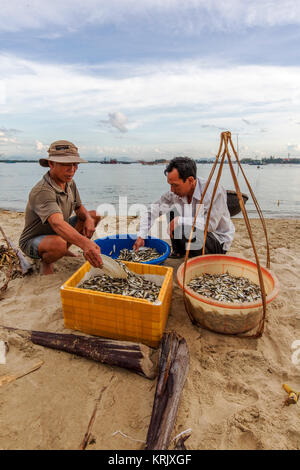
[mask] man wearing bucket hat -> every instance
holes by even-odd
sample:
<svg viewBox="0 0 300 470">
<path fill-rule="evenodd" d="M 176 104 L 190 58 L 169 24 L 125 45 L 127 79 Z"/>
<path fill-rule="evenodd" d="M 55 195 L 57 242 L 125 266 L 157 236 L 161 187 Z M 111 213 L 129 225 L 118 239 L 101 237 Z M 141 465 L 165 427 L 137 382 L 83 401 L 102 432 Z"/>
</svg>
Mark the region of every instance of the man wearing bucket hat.
<svg viewBox="0 0 300 470">
<path fill-rule="evenodd" d="M 49 158 L 41 158 L 39 162 L 41 166 L 49 168 L 49 170 L 30 192 L 25 214 L 25 225 L 19 241 L 20 249 L 31 258 L 42 260 L 42 270 L 44 274 L 53 274 L 53 263 L 64 256 L 76 256 L 68 250 L 72 243 L 82 249 L 85 257 L 93 266 L 99 267 L 103 264 L 101 258 L 100 249 L 97 244 L 90 240 L 100 219 L 95 211 L 87 211 L 82 203 L 73 177 L 80 163 L 88 163 L 79 156 L 77 147 L 69 141 L 61 140 L 51 144 L 48 150 Z M 73 210 L 77 214 L 71 217 Z"/>
</svg>

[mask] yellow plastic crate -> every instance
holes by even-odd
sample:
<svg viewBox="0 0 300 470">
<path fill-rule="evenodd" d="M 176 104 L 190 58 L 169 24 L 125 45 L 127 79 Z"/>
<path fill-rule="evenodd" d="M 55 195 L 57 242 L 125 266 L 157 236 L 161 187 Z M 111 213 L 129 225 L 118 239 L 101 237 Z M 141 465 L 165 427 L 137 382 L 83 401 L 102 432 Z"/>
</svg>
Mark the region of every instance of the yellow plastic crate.
<svg viewBox="0 0 300 470">
<path fill-rule="evenodd" d="M 75 287 L 90 269 L 91 265 L 87 262 L 61 286 L 61 297 L 65 328 L 78 330 L 90 334 L 120 340 L 141 342 L 155 348 L 159 346 L 166 324 L 171 302 L 173 282 L 173 268 L 155 265 L 128 262 L 124 262 L 130 270 L 138 274 L 151 274 L 164 276 L 164 278 L 156 304 L 151 303 L 146 300 L 131 297 L 88 290 Z"/>
</svg>

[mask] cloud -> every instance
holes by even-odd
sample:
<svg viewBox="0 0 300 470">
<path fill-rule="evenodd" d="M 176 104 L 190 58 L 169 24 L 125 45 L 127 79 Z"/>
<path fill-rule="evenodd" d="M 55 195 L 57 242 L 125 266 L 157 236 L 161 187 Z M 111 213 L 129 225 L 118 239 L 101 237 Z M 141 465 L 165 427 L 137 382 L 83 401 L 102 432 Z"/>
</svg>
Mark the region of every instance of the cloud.
<svg viewBox="0 0 300 470">
<path fill-rule="evenodd" d="M 191 0 L 187 2 L 180 0 L 125 0 L 110 0 L 109 2 L 96 0 L 53 0 L 49 2 L 42 0 L 21 1 L 17 0 L 1 1 L 0 30 L 15 32 L 27 29 L 36 30 L 44 30 L 45 34 L 55 35 L 57 29 L 66 33 L 77 31 L 82 28 L 93 25 L 112 25 L 129 29 L 133 22 L 143 28 L 147 27 L 168 29 L 174 34 L 197 34 L 202 30 L 208 28 L 215 31 L 221 30 L 240 29 L 246 27 L 287 25 L 300 23 L 300 5 L 298 0 L 270 0 L 263 2 L 259 0 L 227 0 L 223 3 L 218 0 Z"/>
<path fill-rule="evenodd" d="M 0 130 L 0 134 L 2 135 L 6 134 L 4 135 L 12 135 L 22 132 L 21 130 L 16 129 L 12 128 L 8 129 L 4 127 L 1 127 Z"/>
<path fill-rule="evenodd" d="M 123 132 L 131 127 L 126 120 L 127 111 L 134 112 L 157 109 L 162 110 L 173 109 L 176 116 L 176 109 L 183 107 L 193 108 L 198 105 L 206 114 L 230 115 L 239 114 L 241 109 L 252 115 L 258 113 L 265 116 L 272 112 L 296 112 L 300 104 L 300 96 L 298 84 L 300 80 L 300 67 L 260 66 L 223 66 L 211 64 L 210 66 L 199 61 L 166 62 L 162 64 L 145 64 L 142 69 L 139 64 L 132 63 L 129 76 L 118 77 L 113 73 L 109 76 L 84 67 L 40 63 L 23 59 L 13 55 L 0 55 L 1 78 L 7 88 L 7 98 L 5 104 L 1 106 L 0 113 L 11 114 L 22 113 L 29 108 L 31 114 L 45 112 L 52 116 L 59 114 L 72 117 L 79 114 L 86 116 L 98 116 L 100 109 L 109 115 L 108 122 Z M 117 107 L 125 111 L 124 115 L 110 111 Z"/>
<path fill-rule="evenodd" d="M 17 142 L 16 138 L 11 138 L 1 135 L 1 132 L 0 135 L 0 142 L 3 143 L 15 143 Z"/>
<path fill-rule="evenodd" d="M 28 142 L 28 134 L 34 129 L 31 152 L 37 150 L 35 142 L 54 141 L 58 132 L 68 134 L 71 128 L 84 143 L 86 135 L 96 144 L 99 137 L 99 128 L 94 133 L 93 125 L 99 117 L 99 109 L 108 118 L 101 123 L 118 130 L 118 136 L 126 139 L 126 143 L 131 144 L 151 141 L 156 149 L 184 152 L 189 142 L 196 149 L 210 141 L 212 133 L 218 134 L 224 130 L 246 135 L 243 118 L 248 126 L 255 125 L 247 143 L 249 147 L 261 143 L 273 153 L 281 145 L 286 149 L 287 142 L 297 141 L 296 126 L 291 126 L 289 119 L 299 122 L 300 92 L 300 67 L 289 67 L 258 65 L 224 65 L 195 59 L 163 62 L 111 64 L 109 71 L 87 66 L 41 63 L 10 54 L 0 54 L 1 79 L 7 91 L 6 101 L 0 108 L 0 118 L 5 116 L 7 127 L 2 127 L 2 138 L 13 138 L 17 135 L 6 133 L 16 131 L 19 122 L 25 123 L 22 135 L 26 135 L 24 143 Z M 101 146 L 110 146 L 111 133 L 101 132 Z M 131 134 L 130 130 L 139 126 L 139 131 Z M 116 71 L 122 66 L 121 77 Z"/>
<path fill-rule="evenodd" d="M 13 144 L 17 143 L 17 138 L 16 140 L 15 134 L 22 132 L 16 129 L 10 128 L 12 129 L 8 129 L 4 127 L 1 127 L 0 130 L 0 143 L 5 144 L 9 144 L 13 143 Z"/>
<path fill-rule="evenodd" d="M 201 127 L 202 128 L 215 129 L 223 131 L 226 130 L 226 127 L 219 127 L 215 125 L 209 124 L 202 124 Z"/>
<path fill-rule="evenodd" d="M 127 125 L 128 121 L 128 119 L 123 113 L 119 112 L 115 112 L 111 113 L 108 113 L 108 120 L 100 120 L 99 123 L 102 124 L 106 124 L 117 129 L 121 132 L 124 133 L 128 131 Z"/>
<path fill-rule="evenodd" d="M 242 121 L 248 125 L 251 125 L 250 121 L 246 120 L 247 119 L 242 119 Z"/>
<path fill-rule="evenodd" d="M 49 145 L 46 145 L 41 142 L 37 140 L 36 139 L 35 145 L 36 143 L 36 149 L 38 153 L 45 153 L 46 150 L 47 152 L 48 146 Z"/>
<path fill-rule="evenodd" d="M 300 144 L 296 144 L 288 143 L 287 148 L 289 152 L 300 152 Z"/>
<path fill-rule="evenodd" d="M 52 40 L 61 39 L 59 38 L 63 37 L 63 33 L 53 32 L 54 33 L 49 32 L 48 34 L 47 32 L 45 33 L 38 34 L 37 38 L 41 39 Z"/>
<path fill-rule="evenodd" d="M 259 123 L 251 121 L 247 119 L 243 118 L 242 121 L 246 124 L 250 126 L 255 126 Z"/>
</svg>

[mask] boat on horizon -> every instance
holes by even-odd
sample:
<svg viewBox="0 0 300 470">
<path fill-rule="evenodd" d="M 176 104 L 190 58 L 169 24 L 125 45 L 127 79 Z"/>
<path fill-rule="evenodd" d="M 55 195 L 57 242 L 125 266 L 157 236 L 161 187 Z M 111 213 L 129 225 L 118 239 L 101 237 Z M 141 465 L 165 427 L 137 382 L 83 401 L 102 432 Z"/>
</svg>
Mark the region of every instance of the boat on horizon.
<svg viewBox="0 0 300 470">
<path fill-rule="evenodd" d="M 109 160 L 105 160 L 100 162 L 100 164 L 116 164 L 118 163 L 116 159 L 111 159 Z"/>
</svg>

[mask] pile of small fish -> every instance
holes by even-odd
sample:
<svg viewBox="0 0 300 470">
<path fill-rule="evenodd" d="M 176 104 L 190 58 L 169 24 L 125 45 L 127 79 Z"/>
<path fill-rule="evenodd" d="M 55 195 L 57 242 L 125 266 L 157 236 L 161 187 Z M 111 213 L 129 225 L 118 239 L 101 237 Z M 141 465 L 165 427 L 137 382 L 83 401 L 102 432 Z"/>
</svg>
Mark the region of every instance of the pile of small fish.
<svg viewBox="0 0 300 470">
<path fill-rule="evenodd" d="M 119 255 L 118 259 L 124 261 L 140 262 L 144 262 L 156 259 L 161 256 L 157 251 L 156 249 L 152 248 L 148 248 L 140 249 L 140 250 L 136 252 L 133 250 L 129 250 L 125 248 L 121 249 Z"/>
<path fill-rule="evenodd" d="M 120 263 L 128 275 L 127 279 L 114 278 L 108 275 L 103 274 L 103 275 L 96 276 L 82 283 L 79 287 L 85 289 L 93 290 L 107 293 L 116 294 L 149 300 L 151 302 L 155 302 L 157 299 L 161 288 L 153 282 L 145 279 L 142 276 L 132 272 L 122 263 Z"/>
<path fill-rule="evenodd" d="M 241 303 L 246 302 L 252 302 L 261 299 L 261 290 L 259 286 L 248 279 L 244 277 L 231 276 L 228 272 L 223 274 L 208 274 L 206 273 L 191 280 L 187 285 L 189 287 L 194 291 L 201 295 L 212 298 L 218 301 L 223 302 Z"/>
</svg>

